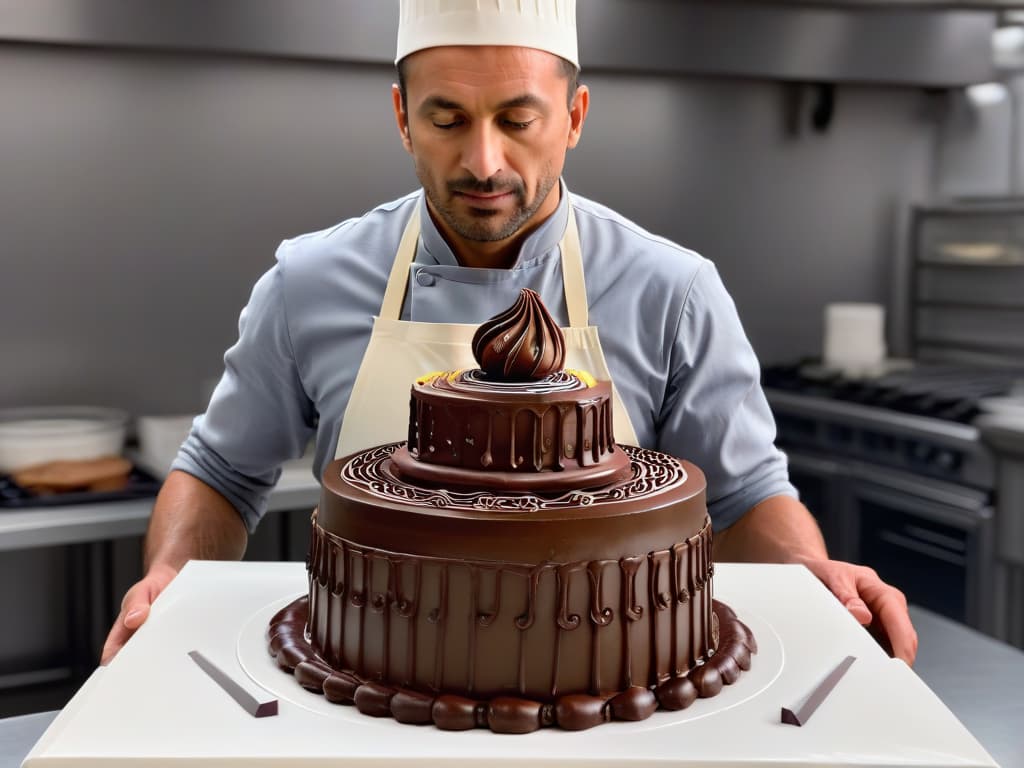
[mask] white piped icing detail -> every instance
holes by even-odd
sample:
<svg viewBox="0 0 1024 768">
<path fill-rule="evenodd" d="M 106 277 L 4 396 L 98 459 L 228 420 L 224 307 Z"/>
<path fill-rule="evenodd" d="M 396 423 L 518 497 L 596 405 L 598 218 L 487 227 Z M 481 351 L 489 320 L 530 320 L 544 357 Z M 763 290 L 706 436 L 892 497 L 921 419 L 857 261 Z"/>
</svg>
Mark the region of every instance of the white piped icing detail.
<svg viewBox="0 0 1024 768">
<path fill-rule="evenodd" d="M 666 454 L 632 446 L 619 445 L 630 459 L 633 474 L 631 479 L 609 487 L 579 491 L 568 491 L 557 495 L 545 496 L 534 494 L 503 494 L 486 491 L 463 492 L 422 487 L 403 482 L 390 471 L 390 458 L 393 452 L 405 443 L 392 443 L 355 455 L 341 469 L 341 477 L 350 485 L 380 499 L 399 500 L 409 505 L 451 509 L 479 509 L 515 512 L 524 512 L 546 509 L 584 507 L 596 503 L 636 501 L 684 484 L 688 476 L 681 462 Z"/>
</svg>

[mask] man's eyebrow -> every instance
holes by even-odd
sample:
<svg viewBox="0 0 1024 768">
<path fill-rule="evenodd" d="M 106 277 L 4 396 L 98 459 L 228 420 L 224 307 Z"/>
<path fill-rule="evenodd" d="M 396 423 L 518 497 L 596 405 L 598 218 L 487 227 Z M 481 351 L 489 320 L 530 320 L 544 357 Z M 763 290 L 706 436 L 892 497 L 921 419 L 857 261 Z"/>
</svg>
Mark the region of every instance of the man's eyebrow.
<svg viewBox="0 0 1024 768">
<path fill-rule="evenodd" d="M 430 96 L 421 103 L 419 112 L 426 113 L 433 110 L 451 110 L 456 111 L 464 109 L 460 104 L 440 96 Z"/>
<path fill-rule="evenodd" d="M 530 108 L 541 110 L 546 110 L 547 103 L 539 97 L 533 94 L 527 93 L 502 102 L 498 106 L 499 109 Z"/>
<path fill-rule="evenodd" d="M 540 110 L 546 110 L 546 102 L 536 95 L 527 93 L 505 100 L 497 105 L 497 110 L 504 110 L 518 108 L 532 108 Z M 463 106 L 459 103 L 438 95 L 426 97 L 420 106 L 420 112 L 425 114 L 435 110 L 463 111 Z"/>
</svg>

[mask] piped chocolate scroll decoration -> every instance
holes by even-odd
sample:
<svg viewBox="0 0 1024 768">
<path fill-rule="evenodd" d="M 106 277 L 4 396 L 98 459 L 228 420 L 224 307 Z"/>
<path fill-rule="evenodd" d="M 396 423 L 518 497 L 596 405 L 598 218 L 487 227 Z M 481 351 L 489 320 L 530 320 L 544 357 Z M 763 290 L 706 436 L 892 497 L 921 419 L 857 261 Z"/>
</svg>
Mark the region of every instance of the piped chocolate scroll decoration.
<svg viewBox="0 0 1024 768">
<path fill-rule="evenodd" d="M 340 477 L 350 486 L 380 499 L 429 509 L 482 510 L 517 512 L 585 507 L 603 503 L 635 503 L 680 486 L 687 481 L 688 474 L 681 462 L 668 455 L 632 446 L 621 446 L 621 452 L 627 460 L 630 475 L 619 484 L 587 490 L 555 491 L 539 495 L 529 489 L 541 487 L 541 482 L 535 479 L 523 492 L 511 494 L 494 491 L 420 486 L 394 475 L 392 460 L 402 444 L 392 443 L 368 450 L 353 456 L 340 467 Z"/>
<path fill-rule="evenodd" d="M 508 309 L 481 324 L 474 335 L 472 342 L 473 353 L 481 369 L 495 379 L 505 381 L 529 381 L 540 380 L 562 369 L 565 357 L 565 346 L 562 331 L 551 317 L 536 291 L 524 288 L 515 303 Z"/>
</svg>

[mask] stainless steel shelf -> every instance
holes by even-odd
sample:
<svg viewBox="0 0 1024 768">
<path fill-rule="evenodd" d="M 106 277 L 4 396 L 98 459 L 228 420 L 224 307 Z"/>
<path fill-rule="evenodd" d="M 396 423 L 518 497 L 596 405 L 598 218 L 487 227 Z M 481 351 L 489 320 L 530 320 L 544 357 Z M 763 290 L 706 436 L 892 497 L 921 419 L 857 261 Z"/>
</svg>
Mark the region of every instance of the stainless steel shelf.
<svg viewBox="0 0 1024 768">
<path fill-rule="evenodd" d="M 153 497 L 122 501 L 0 512 L 0 551 L 11 551 L 31 548 L 86 543 L 143 535 L 147 527 L 153 504 Z M 268 511 L 273 512 L 312 507 L 319 501 L 320 486 L 313 480 L 311 472 L 306 480 L 297 474 L 284 476 L 270 496 Z"/>
</svg>

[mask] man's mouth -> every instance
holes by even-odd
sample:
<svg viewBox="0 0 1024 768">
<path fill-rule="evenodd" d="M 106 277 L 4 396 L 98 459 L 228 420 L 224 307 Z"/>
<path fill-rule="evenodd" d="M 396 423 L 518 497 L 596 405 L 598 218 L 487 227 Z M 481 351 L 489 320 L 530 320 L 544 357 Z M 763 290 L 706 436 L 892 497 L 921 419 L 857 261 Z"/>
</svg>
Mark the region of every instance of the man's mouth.
<svg viewBox="0 0 1024 768">
<path fill-rule="evenodd" d="M 458 193 L 465 196 L 477 199 L 492 199 L 511 194 L 511 191 L 484 192 L 476 192 L 464 191 Z"/>
<path fill-rule="evenodd" d="M 484 192 L 460 191 L 455 191 L 455 195 L 474 205 L 488 205 L 503 201 L 514 194 L 511 190 L 506 191 Z"/>
</svg>

